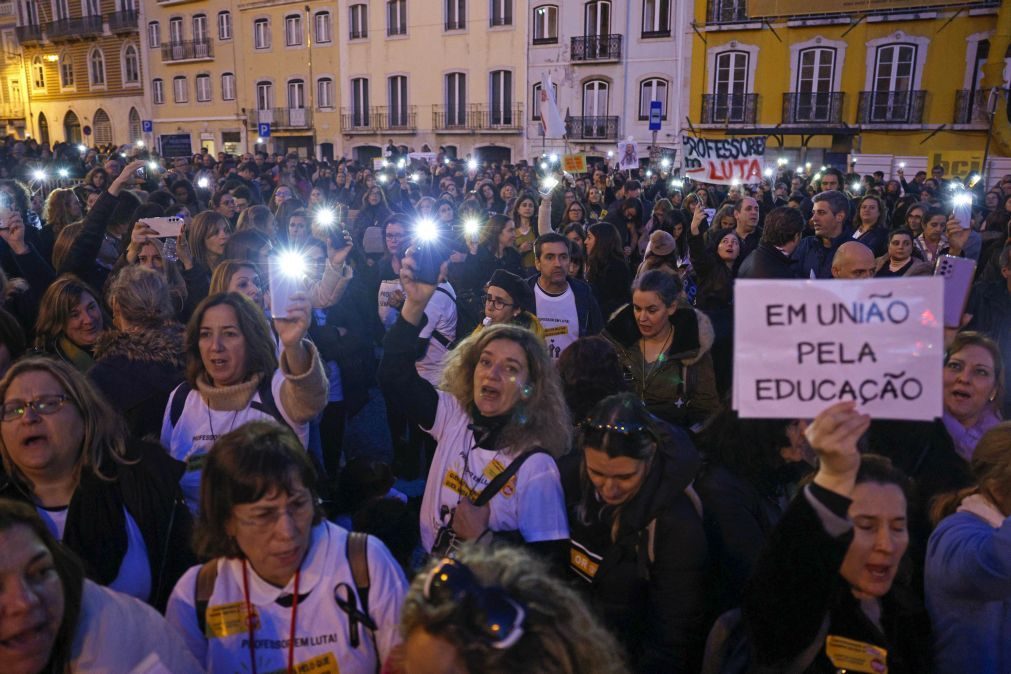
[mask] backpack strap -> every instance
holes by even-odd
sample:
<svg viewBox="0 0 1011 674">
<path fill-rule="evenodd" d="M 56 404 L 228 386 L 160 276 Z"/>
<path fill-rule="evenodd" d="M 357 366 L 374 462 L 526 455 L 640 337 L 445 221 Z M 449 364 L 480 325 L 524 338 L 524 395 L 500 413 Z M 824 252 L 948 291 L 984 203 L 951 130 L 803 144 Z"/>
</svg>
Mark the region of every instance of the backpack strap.
<svg viewBox="0 0 1011 674">
<path fill-rule="evenodd" d="M 173 427 L 177 424 L 182 415 L 188 396 L 192 389 L 189 383 L 185 381 L 178 386 L 173 394 L 170 410 L 170 422 Z"/>
<path fill-rule="evenodd" d="M 207 621 L 206 615 L 209 601 L 212 596 L 218 573 L 217 559 L 213 559 L 200 567 L 197 576 L 195 588 L 195 606 L 197 622 L 200 632 L 206 635 Z"/>
<path fill-rule="evenodd" d="M 455 342 L 437 330 L 435 330 L 430 337 L 439 343 L 448 350 L 450 350 L 455 346 Z"/>
<path fill-rule="evenodd" d="M 265 376 L 261 381 L 257 391 L 260 401 L 253 401 L 250 405 L 251 408 L 261 412 L 270 416 L 283 426 L 295 431 L 281 413 L 274 397 L 272 387 L 273 377 Z"/>
<path fill-rule="evenodd" d="M 548 454 L 547 450 L 538 447 L 522 454 L 514 459 L 503 471 L 493 478 L 477 498 L 473 501 L 474 505 L 480 507 L 486 505 L 508 482 L 518 471 L 525 461 L 532 456 L 536 454 Z"/>
<path fill-rule="evenodd" d="M 368 536 L 365 532 L 353 531 L 348 534 L 346 549 L 346 556 L 352 573 L 352 577 L 361 602 L 363 613 L 369 614 L 369 606 L 370 575 L 368 565 L 367 541 Z"/>
</svg>

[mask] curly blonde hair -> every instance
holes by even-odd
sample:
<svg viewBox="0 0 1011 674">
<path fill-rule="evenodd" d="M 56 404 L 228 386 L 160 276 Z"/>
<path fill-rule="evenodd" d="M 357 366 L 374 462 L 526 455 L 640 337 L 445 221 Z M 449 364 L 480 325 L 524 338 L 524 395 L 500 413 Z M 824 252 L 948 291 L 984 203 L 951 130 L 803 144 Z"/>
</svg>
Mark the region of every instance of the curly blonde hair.
<svg viewBox="0 0 1011 674">
<path fill-rule="evenodd" d="M 541 674 L 621 674 L 628 671 L 622 659 L 622 649 L 614 638 L 602 625 L 574 589 L 552 575 L 543 561 L 516 547 L 486 547 L 465 545 L 458 553 L 457 560 L 465 564 L 483 587 L 498 586 L 524 607 L 526 615 L 520 640 L 510 648 L 498 649 L 479 639 L 460 620 L 460 606 L 452 603 L 433 604 L 424 597 L 424 586 L 430 571 L 439 561 L 434 561 L 425 572 L 417 575 L 409 588 L 401 614 L 400 630 L 405 639 L 419 628 L 452 644 L 467 671 L 485 674 L 512 674 L 516 672 L 537 672 Z"/>
<path fill-rule="evenodd" d="M 441 388 L 455 397 L 463 408 L 474 414 L 474 373 L 481 354 L 492 341 L 503 339 L 512 341 L 522 348 L 527 358 L 529 395 L 513 408 L 512 416 L 502 432 L 501 442 L 506 454 L 516 456 L 535 447 L 544 448 L 557 458 L 569 451 L 571 444 L 571 430 L 570 415 L 563 396 L 560 379 L 543 342 L 532 331 L 516 325 L 506 324 L 489 326 L 465 339 L 447 355 L 441 383 Z"/>
</svg>

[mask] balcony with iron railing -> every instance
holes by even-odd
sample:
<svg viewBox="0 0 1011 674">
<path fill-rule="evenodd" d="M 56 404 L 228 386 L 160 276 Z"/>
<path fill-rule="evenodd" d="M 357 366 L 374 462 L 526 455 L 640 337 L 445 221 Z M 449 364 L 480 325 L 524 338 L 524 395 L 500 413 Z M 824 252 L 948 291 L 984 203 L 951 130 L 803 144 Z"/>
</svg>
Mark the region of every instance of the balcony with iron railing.
<svg viewBox="0 0 1011 674">
<path fill-rule="evenodd" d="M 957 90 L 955 102 L 954 123 L 966 125 L 986 126 L 990 123 L 987 110 L 988 94 L 987 90 Z"/>
<path fill-rule="evenodd" d="M 255 129 L 262 123 L 269 123 L 272 129 L 307 129 L 312 127 L 312 109 L 304 108 L 272 108 L 253 111 L 249 120 L 250 128 Z"/>
<path fill-rule="evenodd" d="M 926 92 L 922 90 L 907 90 L 903 91 L 882 91 L 860 92 L 857 119 L 857 124 L 868 125 L 918 125 L 922 123 Z"/>
<path fill-rule="evenodd" d="M 748 21 L 746 0 L 710 0 L 707 9 L 707 23 L 717 24 L 724 23 L 739 23 Z"/>
<path fill-rule="evenodd" d="M 98 15 L 58 20 L 47 23 L 45 28 L 46 36 L 52 41 L 73 40 L 100 35 L 103 31 L 103 18 Z"/>
<path fill-rule="evenodd" d="M 622 47 L 622 34 L 609 34 L 607 35 L 590 35 L 571 37 L 571 61 L 576 62 L 595 62 L 620 60 Z"/>
<path fill-rule="evenodd" d="M 15 17 L 16 13 L 15 6 L 13 2 L 0 2 L 0 17 Z"/>
<path fill-rule="evenodd" d="M 17 40 L 20 45 L 26 45 L 41 42 L 42 38 L 42 25 L 29 24 L 15 27 L 15 33 Z"/>
<path fill-rule="evenodd" d="M 406 106 L 400 109 L 391 108 L 384 106 L 374 106 L 366 109 L 356 109 L 342 108 L 341 120 L 343 133 L 350 134 L 367 134 L 380 132 L 393 134 L 400 133 L 414 133 L 417 129 L 417 106 Z"/>
<path fill-rule="evenodd" d="M 844 92 L 789 92 L 783 94 L 783 111 L 782 120 L 783 124 L 830 124 L 834 125 L 843 124 L 842 116 L 844 97 Z"/>
<path fill-rule="evenodd" d="M 523 106 L 519 104 L 511 107 L 492 107 L 482 104 L 471 104 L 464 107 L 439 105 L 433 106 L 432 115 L 433 129 L 438 132 L 483 133 L 517 133 L 522 131 L 523 117 Z"/>
<path fill-rule="evenodd" d="M 565 119 L 566 134 L 569 140 L 578 141 L 609 140 L 618 140 L 619 116 L 570 116 Z"/>
<path fill-rule="evenodd" d="M 138 27 L 138 12 L 135 10 L 123 10 L 111 13 L 108 17 L 108 20 L 110 29 L 113 33 L 137 31 Z"/>
<path fill-rule="evenodd" d="M 162 62 L 167 63 L 200 61 L 213 59 L 213 41 L 210 37 L 201 39 L 171 42 L 162 45 Z"/>
<path fill-rule="evenodd" d="M 758 101 L 758 94 L 732 93 L 706 94 L 702 97 L 702 124 L 739 125 L 752 125 L 756 124 Z"/>
</svg>

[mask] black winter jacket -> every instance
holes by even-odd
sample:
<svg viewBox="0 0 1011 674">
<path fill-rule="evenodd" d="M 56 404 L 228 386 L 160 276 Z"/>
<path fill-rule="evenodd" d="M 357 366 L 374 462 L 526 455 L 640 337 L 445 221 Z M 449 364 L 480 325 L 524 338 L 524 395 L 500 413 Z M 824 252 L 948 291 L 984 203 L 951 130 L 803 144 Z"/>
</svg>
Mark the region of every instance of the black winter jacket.
<svg viewBox="0 0 1011 674">
<path fill-rule="evenodd" d="M 754 251 L 744 259 L 738 271 L 737 279 L 793 279 L 796 275 L 794 261 L 771 244 L 761 242 Z"/>
<path fill-rule="evenodd" d="M 919 674 L 932 671 L 932 645 L 929 616 L 913 594 L 896 582 L 881 600 L 880 628 L 869 619 L 839 571 L 852 539 L 852 523 L 840 535 L 832 535 L 811 500 L 820 503 L 819 509 L 844 522 L 850 499 L 810 484 L 791 504 L 774 532 L 757 565 L 745 598 L 743 612 L 758 664 L 780 671 L 834 674 L 840 669 L 832 665 L 826 653 L 827 637 L 836 636 L 887 649 L 887 671 L 893 674 Z M 799 658 L 807 647 L 814 649 L 813 658 Z M 787 669 L 788 663 L 805 668 Z"/>
<path fill-rule="evenodd" d="M 690 486 L 700 464 L 697 452 L 685 431 L 662 423 L 661 446 L 637 494 L 617 511 L 602 504 L 585 476 L 581 451 L 572 452 L 559 461 L 570 526 L 570 573 L 579 588 L 583 590 L 628 651 L 634 672 L 696 672 L 706 632 L 708 551 L 702 519 L 686 489 Z M 614 515 L 620 517 L 616 538 L 611 536 Z M 579 503 L 587 502 L 586 513 L 580 512 Z"/>
</svg>

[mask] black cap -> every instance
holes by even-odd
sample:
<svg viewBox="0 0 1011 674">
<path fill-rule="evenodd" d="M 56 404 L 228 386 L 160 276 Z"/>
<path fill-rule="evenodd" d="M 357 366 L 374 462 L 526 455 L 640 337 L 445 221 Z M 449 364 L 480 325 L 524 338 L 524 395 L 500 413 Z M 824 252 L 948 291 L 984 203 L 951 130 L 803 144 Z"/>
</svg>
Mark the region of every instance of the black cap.
<svg viewBox="0 0 1011 674">
<path fill-rule="evenodd" d="M 487 285 L 497 287 L 502 289 L 510 295 L 514 302 L 518 304 L 523 310 L 530 311 L 532 307 L 533 293 L 525 281 L 520 277 L 504 269 L 498 269 L 492 275 Z"/>
</svg>

